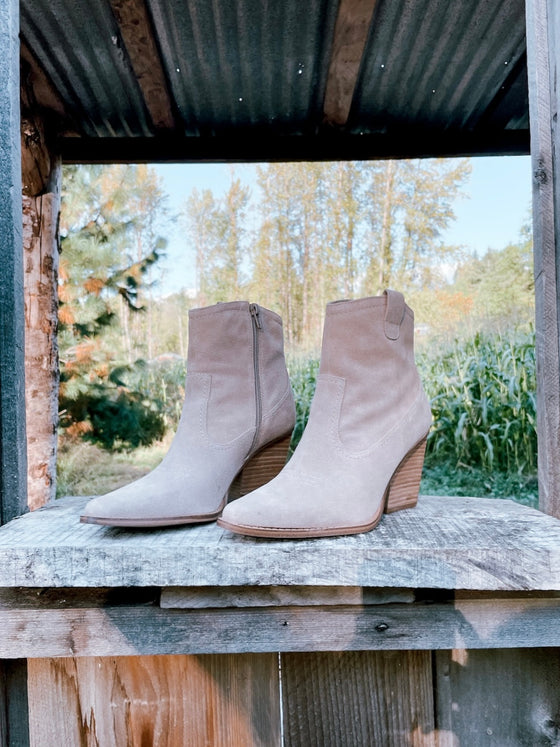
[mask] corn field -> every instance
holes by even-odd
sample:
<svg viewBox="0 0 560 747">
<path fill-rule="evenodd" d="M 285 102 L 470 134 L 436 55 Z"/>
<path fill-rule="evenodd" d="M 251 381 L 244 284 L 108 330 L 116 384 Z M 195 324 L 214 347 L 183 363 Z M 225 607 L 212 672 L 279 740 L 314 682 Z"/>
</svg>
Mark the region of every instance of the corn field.
<svg viewBox="0 0 560 747">
<path fill-rule="evenodd" d="M 439 353 L 429 352 L 419 356 L 418 362 L 425 388 L 431 402 L 434 424 L 429 437 L 426 461 L 428 465 L 444 460 L 458 466 L 480 467 L 489 472 L 494 470 L 521 475 L 535 474 L 537 466 L 536 404 L 536 383 L 534 333 L 519 333 L 509 336 L 476 334 L 472 339 L 456 343 Z"/>
</svg>

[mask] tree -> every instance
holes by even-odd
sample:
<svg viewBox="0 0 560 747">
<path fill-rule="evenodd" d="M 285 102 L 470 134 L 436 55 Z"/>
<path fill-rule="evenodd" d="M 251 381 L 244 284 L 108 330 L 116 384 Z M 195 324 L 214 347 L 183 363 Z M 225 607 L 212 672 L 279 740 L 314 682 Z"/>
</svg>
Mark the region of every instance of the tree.
<svg viewBox="0 0 560 747">
<path fill-rule="evenodd" d="M 153 408 L 138 393 L 127 389 L 124 378 L 130 350 L 123 350 L 121 336 L 117 327 L 119 302 L 135 312 L 142 310 L 138 301 L 146 271 L 159 259 L 162 241 L 158 239 L 141 254 L 138 250 L 138 230 L 146 214 L 134 213 L 134 197 L 140 200 L 143 184 L 133 167 L 71 166 L 64 171 L 61 225 L 61 255 L 59 277 L 59 330 L 61 370 L 60 389 L 61 425 L 69 435 L 87 437 L 109 447 L 119 444 L 129 446 L 145 443 L 162 434 L 163 423 Z"/>
<path fill-rule="evenodd" d="M 183 213 L 187 234 L 195 250 L 196 256 L 196 283 L 197 299 L 200 305 L 209 305 L 217 302 L 237 299 L 243 294 L 246 284 L 244 261 L 245 252 L 244 241 L 246 229 L 244 224 L 250 195 L 248 188 L 242 185 L 240 180 L 232 179 L 229 189 L 223 198 L 217 199 L 209 189 L 200 193 L 195 188 L 186 202 Z"/>
<path fill-rule="evenodd" d="M 325 304 L 334 299 L 375 294 L 390 286 L 399 288 L 411 295 L 423 287 L 438 288 L 442 280 L 437 264 L 458 256 L 458 248 L 445 246 L 441 238 L 443 231 L 453 219 L 452 203 L 469 172 L 469 162 L 465 160 L 442 160 L 410 161 L 269 164 L 257 168 L 257 197 L 253 232 L 244 226 L 248 213 L 248 193 L 234 180 L 226 197 L 218 200 L 210 191 L 192 193 L 186 205 L 187 231 L 196 250 L 198 300 L 202 304 L 239 297 L 245 291 L 250 291 L 251 299 L 269 306 L 283 317 L 287 346 L 315 347 L 319 345 Z M 255 238 L 249 245 L 245 238 L 251 235 Z"/>
<path fill-rule="evenodd" d="M 442 284 L 438 268 L 441 263 L 458 255 L 458 248 L 445 245 L 441 238 L 443 230 L 454 220 L 453 202 L 470 173 L 470 162 L 466 159 L 427 159 L 421 160 L 363 164 L 363 173 L 366 186 L 364 213 L 368 229 L 365 246 L 367 247 L 362 255 L 368 286 L 378 292 L 389 286 L 397 287 L 406 293 L 426 287 L 438 287 Z"/>
<path fill-rule="evenodd" d="M 516 324 L 532 322 L 534 315 L 534 284 L 531 229 L 528 223 L 522 227 L 518 242 L 507 246 L 500 250 L 490 249 L 481 257 L 472 257 L 462 263 L 457 269 L 453 289 L 472 298 L 472 316 L 479 322 L 485 320 L 493 325 L 510 327 Z"/>
</svg>

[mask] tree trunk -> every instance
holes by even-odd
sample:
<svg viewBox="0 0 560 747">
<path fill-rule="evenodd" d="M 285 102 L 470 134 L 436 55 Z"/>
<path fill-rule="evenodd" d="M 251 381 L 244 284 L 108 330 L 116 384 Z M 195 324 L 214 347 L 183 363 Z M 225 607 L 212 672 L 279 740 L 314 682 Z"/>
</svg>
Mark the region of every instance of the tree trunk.
<svg viewBox="0 0 560 747">
<path fill-rule="evenodd" d="M 22 80 L 22 118 L 21 123 L 22 161 L 24 279 L 25 329 L 25 395 L 26 399 L 28 503 L 30 509 L 36 509 L 55 497 L 56 489 L 56 470 L 59 378 L 57 333 L 58 321 L 58 237 L 61 185 L 61 167 L 59 159 L 53 156 L 47 145 L 42 120 L 37 114 L 31 80 L 24 68 Z"/>
<path fill-rule="evenodd" d="M 382 293 L 390 283 L 390 277 L 392 260 L 391 247 L 391 211 L 393 207 L 393 190 L 395 171 L 395 161 L 389 160 L 386 165 L 385 182 L 385 189 L 383 209 L 383 218 L 380 245 L 380 264 L 378 286 L 378 292 Z"/>
<path fill-rule="evenodd" d="M 35 197 L 23 196 L 24 283 L 26 332 L 25 345 L 26 403 L 28 466 L 28 504 L 31 510 L 39 507 L 55 497 L 56 487 L 56 471 L 59 374 L 57 336 L 58 310 L 57 284 L 58 280 L 58 222 L 60 203 L 59 187 L 55 186 L 54 191 Z"/>
</svg>

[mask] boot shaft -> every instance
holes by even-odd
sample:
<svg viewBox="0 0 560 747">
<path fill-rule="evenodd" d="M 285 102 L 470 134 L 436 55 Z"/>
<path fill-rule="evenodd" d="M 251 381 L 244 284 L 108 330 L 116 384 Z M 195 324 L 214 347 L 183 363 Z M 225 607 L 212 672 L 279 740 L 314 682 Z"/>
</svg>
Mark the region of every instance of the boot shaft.
<svg viewBox="0 0 560 747">
<path fill-rule="evenodd" d="M 403 417 L 418 396 L 424 397 L 419 375 L 414 360 L 414 314 L 406 304 L 401 293 L 388 290 L 381 296 L 327 304 L 319 374 L 344 379 L 344 394 L 340 411 L 339 432 L 341 440 L 349 448 L 360 449 L 382 437 L 391 424 Z"/>
<path fill-rule="evenodd" d="M 190 375 L 211 377 L 207 409 L 208 435 L 219 442 L 224 442 L 255 426 L 259 432 L 263 422 L 290 388 L 284 357 L 282 320 L 275 312 L 245 301 L 235 301 L 189 310 L 189 340 L 187 362 L 187 386 Z"/>
</svg>

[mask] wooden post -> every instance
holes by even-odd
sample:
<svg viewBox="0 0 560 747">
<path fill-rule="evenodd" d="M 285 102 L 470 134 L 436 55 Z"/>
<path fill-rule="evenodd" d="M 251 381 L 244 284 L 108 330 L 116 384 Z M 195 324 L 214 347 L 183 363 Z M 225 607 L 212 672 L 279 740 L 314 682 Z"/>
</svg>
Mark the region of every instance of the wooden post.
<svg viewBox="0 0 560 747">
<path fill-rule="evenodd" d="M 27 747 L 29 743 L 29 716 L 27 692 L 27 660 L 23 659 L 0 661 L 0 747 Z"/>
<path fill-rule="evenodd" d="M 526 0 L 527 41 L 533 192 L 534 263 L 536 304 L 537 407 L 538 419 L 538 445 L 540 509 L 560 519 L 560 392 L 559 317 L 560 309 L 559 294 L 558 259 L 560 248 L 560 137 L 557 125 L 558 97 L 556 81 L 560 71 L 560 11 L 555 0 Z"/>
<path fill-rule="evenodd" d="M 0 273 L 0 525 L 24 512 L 27 505 L 26 480 L 25 406 L 24 383 L 24 311 L 23 288 L 20 123 L 19 48 L 19 0 L 5 0 L 0 5 L 0 53 L 2 61 L 0 68 L 0 265 L 2 269 Z"/>
<path fill-rule="evenodd" d="M 44 124 L 35 100 L 31 71 L 25 61 L 22 66 L 21 102 L 22 106 L 21 138 L 22 156 L 24 278 L 25 312 L 25 354 L 28 490 L 28 504 L 30 509 L 36 509 L 56 497 L 56 476 L 58 393 L 59 386 L 57 337 L 58 313 L 57 285 L 58 279 L 58 232 L 61 184 L 61 164 L 48 145 Z"/>
</svg>

